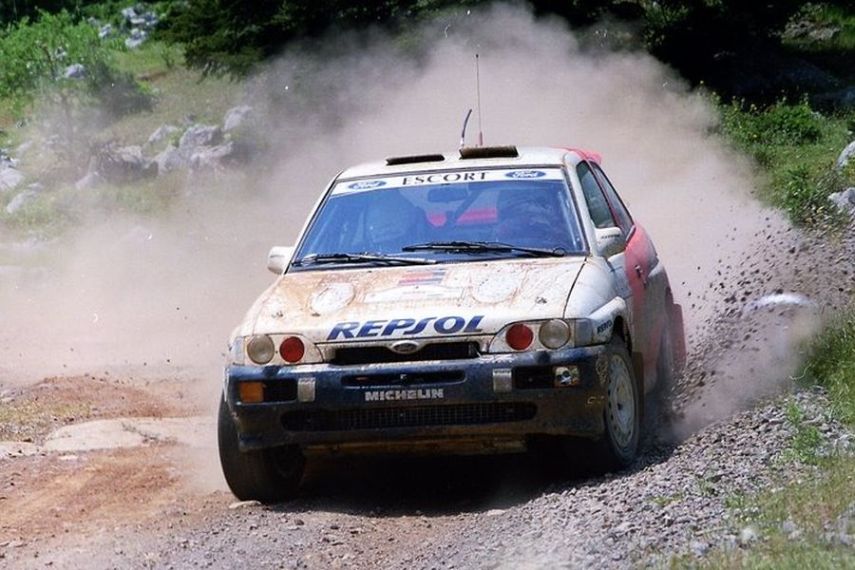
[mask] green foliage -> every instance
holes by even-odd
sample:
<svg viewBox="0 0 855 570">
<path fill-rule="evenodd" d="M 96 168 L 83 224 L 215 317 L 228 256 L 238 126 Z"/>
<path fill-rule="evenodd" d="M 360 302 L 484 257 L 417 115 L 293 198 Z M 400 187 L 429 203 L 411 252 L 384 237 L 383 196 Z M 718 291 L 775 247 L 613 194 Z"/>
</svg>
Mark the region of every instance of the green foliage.
<svg viewBox="0 0 855 570">
<path fill-rule="evenodd" d="M 834 170 L 833 166 L 839 152 L 849 141 L 849 116 L 825 116 L 811 109 L 807 102 L 794 104 L 782 101 L 765 108 L 735 102 L 721 107 L 723 132 L 736 146 L 754 158 L 770 174 L 763 190 L 764 197 L 774 205 L 783 208 L 793 221 L 802 225 L 837 224 L 841 216 L 828 200 L 828 195 L 854 183 L 855 178 L 847 171 L 841 173 Z"/>
<path fill-rule="evenodd" d="M 792 401 L 787 404 L 786 415 L 789 423 L 795 430 L 795 434 L 789 448 L 785 451 L 785 458 L 798 461 L 805 464 L 816 464 L 819 459 L 817 452 L 822 442 L 822 435 L 816 427 L 805 423 L 804 412 Z"/>
<path fill-rule="evenodd" d="M 832 401 L 833 408 L 840 419 L 851 426 L 855 426 L 855 309 L 837 317 L 825 331 L 813 343 L 810 359 L 805 367 L 805 376 L 809 381 L 818 383 L 826 387 Z"/>
<path fill-rule="evenodd" d="M 112 52 L 119 44 L 100 41 L 95 27 L 83 22 L 75 23 L 71 15 L 64 11 L 57 14 L 40 12 L 37 20 L 24 19 L 0 33 L 0 98 L 16 102 L 17 111 L 21 112 L 39 98 L 63 106 L 63 111 L 68 116 L 77 103 L 95 101 L 112 114 L 121 114 L 149 106 L 150 99 L 129 74 L 118 73 L 112 65 Z M 83 78 L 66 78 L 66 69 L 73 64 L 82 65 L 85 70 Z"/>
</svg>

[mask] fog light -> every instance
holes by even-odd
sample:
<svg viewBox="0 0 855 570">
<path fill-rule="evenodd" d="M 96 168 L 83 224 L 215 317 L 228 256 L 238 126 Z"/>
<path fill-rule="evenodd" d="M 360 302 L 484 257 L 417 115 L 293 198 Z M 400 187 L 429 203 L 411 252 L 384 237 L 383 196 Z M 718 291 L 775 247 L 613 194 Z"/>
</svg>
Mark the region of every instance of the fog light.
<svg viewBox="0 0 855 570">
<path fill-rule="evenodd" d="M 565 321 L 558 319 L 553 319 L 542 324 L 539 331 L 539 338 L 541 343 L 548 348 L 552 349 L 556 349 L 566 345 L 570 338 L 570 327 Z"/>
<path fill-rule="evenodd" d="M 238 384 L 239 400 L 243 403 L 251 404 L 264 402 L 264 386 L 262 382 L 240 382 Z"/>
<path fill-rule="evenodd" d="M 577 366 L 560 366 L 554 368 L 554 387 L 568 387 L 579 386 L 581 383 L 581 377 Z"/>
</svg>

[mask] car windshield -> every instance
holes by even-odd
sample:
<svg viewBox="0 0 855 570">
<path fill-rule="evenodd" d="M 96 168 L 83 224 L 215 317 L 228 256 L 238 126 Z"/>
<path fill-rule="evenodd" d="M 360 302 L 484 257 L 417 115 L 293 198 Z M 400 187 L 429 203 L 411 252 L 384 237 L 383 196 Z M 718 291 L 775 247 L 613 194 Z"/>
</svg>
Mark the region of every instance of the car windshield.
<svg viewBox="0 0 855 570">
<path fill-rule="evenodd" d="M 421 173 L 383 178 L 343 181 L 336 184 L 316 214 L 295 256 L 297 268 L 313 268 L 312 259 L 344 254 L 367 254 L 428 259 L 432 262 L 465 261 L 537 255 L 576 255 L 585 253 L 586 248 L 575 207 L 562 171 L 557 168 L 543 168 Z M 371 263 L 370 258 L 355 262 Z"/>
</svg>

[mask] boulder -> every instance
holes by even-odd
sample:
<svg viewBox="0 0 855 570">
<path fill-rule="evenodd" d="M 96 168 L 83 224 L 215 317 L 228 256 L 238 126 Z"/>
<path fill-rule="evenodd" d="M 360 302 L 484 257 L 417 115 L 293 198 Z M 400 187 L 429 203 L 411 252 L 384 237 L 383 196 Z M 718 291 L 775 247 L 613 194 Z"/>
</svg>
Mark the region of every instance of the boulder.
<svg viewBox="0 0 855 570">
<path fill-rule="evenodd" d="M 173 125 L 167 124 L 163 124 L 151 134 L 146 142 L 146 146 L 154 146 L 170 137 L 179 131 L 179 128 Z"/>
<path fill-rule="evenodd" d="M 244 124 L 251 114 L 253 110 L 252 107 L 245 105 L 241 105 L 232 108 L 227 111 L 224 117 L 224 122 L 223 131 L 228 132 L 237 128 Z"/>
<path fill-rule="evenodd" d="M 182 136 L 179 142 L 178 148 L 182 151 L 188 153 L 189 157 L 198 147 L 207 146 L 213 146 L 219 144 L 223 139 L 223 132 L 218 126 L 206 125 L 200 125 L 196 124 L 188 128 Z"/>
<path fill-rule="evenodd" d="M 84 79 L 86 76 L 86 69 L 84 65 L 78 63 L 70 65 L 65 69 L 64 74 L 65 79 Z"/>
<path fill-rule="evenodd" d="M 836 168 L 841 169 L 845 168 L 849 163 L 852 158 L 855 157 L 855 141 L 851 141 L 843 150 L 839 156 L 836 162 Z"/>
<path fill-rule="evenodd" d="M 170 145 L 155 157 L 154 161 L 157 165 L 159 175 L 176 170 L 186 169 L 189 164 L 189 158 L 174 145 Z"/>
<path fill-rule="evenodd" d="M 200 147 L 190 158 L 190 167 L 195 170 L 212 169 L 219 169 L 224 167 L 235 160 L 236 156 L 236 151 L 234 141 L 229 141 L 223 144 L 211 147 Z"/>
<path fill-rule="evenodd" d="M 851 215 L 855 215 L 855 187 L 850 187 L 843 191 L 830 194 L 828 199 L 835 204 L 840 210 Z"/>
<path fill-rule="evenodd" d="M 18 187 L 23 182 L 25 177 L 23 173 L 15 168 L 7 165 L 6 167 L 0 166 L 0 192 L 4 192 L 12 190 Z"/>
<path fill-rule="evenodd" d="M 125 46 L 129 49 L 135 49 L 141 45 L 145 42 L 148 36 L 147 32 L 139 28 L 133 28 L 130 32 L 130 36 L 125 39 Z"/>
<path fill-rule="evenodd" d="M 95 154 L 90 161 L 88 173 L 93 173 L 106 181 L 116 183 L 125 183 L 157 175 L 158 167 L 151 161 L 144 157 L 140 146 L 117 147 L 108 145 Z"/>
</svg>

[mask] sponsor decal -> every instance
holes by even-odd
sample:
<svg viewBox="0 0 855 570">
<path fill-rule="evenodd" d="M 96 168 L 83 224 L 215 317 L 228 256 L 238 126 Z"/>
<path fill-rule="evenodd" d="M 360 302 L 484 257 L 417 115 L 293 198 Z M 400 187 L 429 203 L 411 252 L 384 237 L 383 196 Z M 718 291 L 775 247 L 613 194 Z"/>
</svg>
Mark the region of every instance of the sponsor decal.
<svg viewBox="0 0 855 570">
<path fill-rule="evenodd" d="M 485 315 L 477 315 L 467 319 L 460 316 L 426 317 L 419 320 L 411 318 L 401 318 L 385 320 L 370 320 L 362 322 L 340 322 L 335 325 L 328 336 L 327 341 L 342 339 L 388 337 L 406 335 L 417 335 L 427 331 L 442 335 L 448 335 L 462 332 L 472 334 L 482 332 L 478 327 Z"/>
<path fill-rule="evenodd" d="M 440 388 L 432 388 L 430 389 L 405 389 L 383 390 L 370 390 L 364 392 L 364 398 L 365 402 L 385 401 L 415 400 L 432 399 L 444 399 L 444 389 Z"/>
<path fill-rule="evenodd" d="M 399 286 L 409 286 L 433 284 L 441 284 L 446 275 L 446 271 L 443 267 L 438 269 L 420 270 L 407 273 L 398 283 Z"/>
<path fill-rule="evenodd" d="M 601 334 L 607 330 L 608 330 L 608 328 L 612 326 L 613 322 L 611 319 L 609 319 L 601 324 L 596 328 L 596 332 L 598 335 Z"/>
<path fill-rule="evenodd" d="M 505 174 L 506 177 L 514 179 L 528 179 L 539 178 L 545 176 L 547 172 L 536 170 L 515 170 L 517 171 L 512 171 Z"/>
<path fill-rule="evenodd" d="M 367 180 L 355 182 L 349 185 L 348 188 L 354 190 L 369 190 L 378 188 L 386 185 L 386 182 L 383 180 Z"/>
<path fill-rule="evenodd" d="M 403 177 L 401 184 L 403 186 L 423 184 L 430 184 L 483 181 L 486 179 L 487 172 L 450 172 L 446 173 L 436 173 Z"/>
<path fill-rule="evenodd" d="M 517 180 L 537 179 L 542 180 L 565 180 L 564 172 L 561 168 L 527 169 L 516 168 L 510 169 L 501 168 L 499 169 L 451 171 L 436 171 L 376 178 L 367 180 L 345 181 L 336 184 L 332 192 L 333 195 L 344 194 L 375 190 L 381 187 L 385 189 L 450 184 L 466 184 L 497 181 L 507 182 L 509 178 Z"/>
</svg>

